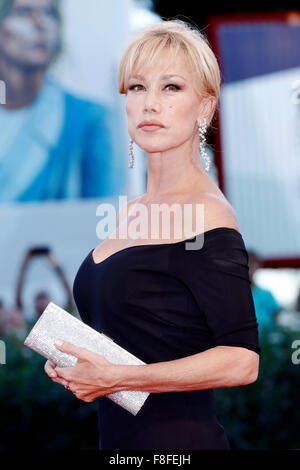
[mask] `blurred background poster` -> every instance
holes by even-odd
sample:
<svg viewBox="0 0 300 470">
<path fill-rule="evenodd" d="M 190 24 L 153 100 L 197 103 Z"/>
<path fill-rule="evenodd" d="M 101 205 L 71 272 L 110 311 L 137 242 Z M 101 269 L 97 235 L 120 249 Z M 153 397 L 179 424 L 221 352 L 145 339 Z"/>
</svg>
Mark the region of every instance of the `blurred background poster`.
<svg viewBox="0 0 300 470">
<path fill-rule="evenodd" d="M 300 47 L 300 25 L 295 14 L 271 13 L 269 14 L 243 14 L 212 18 L 211 25 L 213 41 L 221 64 L 223 81 L 220 104 L 220 126 L 222 161 L 221 171 L 222 184 L 226 194 L 236 211 L 241 230 L 245 235 L 245 241 L 273 266 L 292 266 L 294 261 L 300 262 L 300 210 Z"/>
<path fill-rule="evenodd" d="M 46 302 L 50 297 L 65 305 L 65 289 L 53 274 L 53 268 L 45 253 L 55 253 L 58 261 L 66 267 L 66 279 L 72 280 L 80 262 L 90 249 L 100 243 L 96 235 L 96 208 L 101 201 L 113 203 L 117 212 L 119 195 L 126 195 L 129 199 L 142 192 L 145 187 L 142 152 L 135 149 L 137 160 L 135 171 L 128 169 L 129 158 L 128 151 L 129 140 L 125 111 L 125 96 L 118 93 L 117 69 L 120 56 L 131 36 L 140 27 L 157 20 L 160 16 L 137 8 L 133 0 L 86 0 L 0 0 L 0 76 L 1 84 L 0 129 L 0 254 L 0 300 L 14 308 L 20 271 L 24 268 L 23 279 L 27 286 L 24 290 L 22 280 L 18 304 L 24 306 L 27 313 L 34 310 L 33 298 L 47 287 Z M 32 254 L 24 265 L 29 250 L 37 248 Z"/>
<path fill-rule="evenodd" d="M 116 68 L 120 47 L 129 35 L 128 1 L 108 3 L 90 0 L 84 4 L 78 1 L 20 0 L 11 1 L 1 0 L 0 21 L 1 52 L 0 75 L 6 86 L 6 102 L 0 109 L 1 138 L 0 143 L 1 178 L 0 183 L 0 203 L 44 201 L 66 199 L 112 196 L 124 189 L 126 184 L 124 168 L 124 150 L 118 153 L 114 137 L 121 137 L 119 148 L 123 148 L 122 122 L 118 110 L 116 79 Z"/>
</svg>

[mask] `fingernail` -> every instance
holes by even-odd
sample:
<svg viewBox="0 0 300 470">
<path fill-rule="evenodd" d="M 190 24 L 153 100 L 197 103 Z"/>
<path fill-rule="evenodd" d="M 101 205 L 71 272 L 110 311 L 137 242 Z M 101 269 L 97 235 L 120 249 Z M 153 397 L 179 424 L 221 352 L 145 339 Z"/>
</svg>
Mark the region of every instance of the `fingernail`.
<svg viewBox="0 0 300 470">
<path fill-rule="evenodd" d="M 62 346 L 63 342 L 62 340 L 58 339 L 56 339 L 54 343 L 54 344 L 58 346 Z"/>
<path fill-rule="evenodd" d="M 51 377 L 55 377 L 56 375 L 56 374 L 52 372 L 49 374 Z"/>
</svg>

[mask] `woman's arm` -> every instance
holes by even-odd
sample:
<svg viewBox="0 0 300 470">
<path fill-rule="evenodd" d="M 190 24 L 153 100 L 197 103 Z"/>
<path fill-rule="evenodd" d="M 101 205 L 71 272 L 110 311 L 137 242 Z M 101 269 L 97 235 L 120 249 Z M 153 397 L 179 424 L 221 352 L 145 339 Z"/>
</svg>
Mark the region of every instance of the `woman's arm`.
<svg viewBox="0 0 300 470">
<path fill-rule="evenodd" d="M 45 365 L 45 372 L 56 382 L 70 386 L 70 390 L 75 393 L 76 397 L 88 402 L 92 401 L 98 397 L 123 390 L 138 390 L 152 392 L 168 392 L 185 391 L 245 385 L 255 381 L 258 375 L 259 355 L 255 352 L 242 347 L 218 346 L 197 354 L 175 360 L 143 365 L 119 365 L 110 363 L 102 356 L 64 341 L 62 345 L 56 347 L 60 350 L 78 357 L 78 362 L 74 367 L 54 368 L 49 360 Z"/>
<path fill-rule="evenodd" d="M 255 352 L 242 347 L 218 346 L 202 352 L 175 360 L 144 365 L 145 366 L 119 366 L 117 373 L 119 390 L 141 390 L 151 392 L 168 392 L 196 390 L 246 385 L 253 382 L 257 379 L 259 366 L 259 355 Z"/>
</svg>

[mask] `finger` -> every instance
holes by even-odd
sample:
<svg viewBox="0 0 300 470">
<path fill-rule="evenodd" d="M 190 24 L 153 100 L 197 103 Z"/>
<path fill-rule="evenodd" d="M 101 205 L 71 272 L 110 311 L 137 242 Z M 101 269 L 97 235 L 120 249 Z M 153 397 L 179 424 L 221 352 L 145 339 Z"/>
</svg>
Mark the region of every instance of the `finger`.
<svg viewBox="0 0 300 470">
<path fill-rule="evenodd" d="M 73 378 L 74 367 L 72 366 L 70 367 L 56 367 L 55 370 L 56 373 L 59 378 L 66 380 L 71 380 L 72 376 Z"/>
<path fill-rule="evenodd" d="M 59 377 L 69 381 L 74 379 L 76 376 L 78 379 L 78 373 L 80 373 L 80 368 L 78 369 L 79 364 L 75 364 L 75 365 L 67 367 L 55 367 L 55 371 L 57 375 Z"/>
<path fill-rule="evenodd" d="M 56 374 L 54 367 L 55 367 L 55 364 L 48 360 L 47 361 L 45 364 L 44 369 L 48 376 L 50 376 L 52 378 L 57 376 L 57 372 Z"/>
<path fill-rule="evenodd" d="M 58 377 L 57 378 L 53 378 L 52 381 L 60 384 L 64 386 L 64 387 L 68 386 L 68 381 L 64 380 L 66 379 L 62 379 Z"/>
<path fill-rule="evenodd" d="M 73 355 L 79 359 L 87 359 L 90 355 L 91 352 L 87 349 L 77 346 L 71 343 L 64 340 L 58 339 L 57 338 L 54 342 L 55 347 L 61 351 L 68 353 Z"/>
</svg>

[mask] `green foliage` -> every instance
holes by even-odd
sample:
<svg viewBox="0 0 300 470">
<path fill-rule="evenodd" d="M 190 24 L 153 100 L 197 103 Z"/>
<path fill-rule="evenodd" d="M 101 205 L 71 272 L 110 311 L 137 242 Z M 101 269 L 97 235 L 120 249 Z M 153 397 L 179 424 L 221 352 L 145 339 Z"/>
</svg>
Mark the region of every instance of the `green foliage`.
<svg viewBox="0 0 300 470">
<path fill-rule="evenodd" d="M 37 450 L 54 449 L 60 450 L 65 449 L 98 449 L 97 402 L 87 403 L 77 399 L 71 392 L 66 390 L 62 385 L 52 382 L 44 371 L 44 365 L 47 360 L 26 347 L 16 338 L 12 336 L 5 338 L 6 350 L 6 364 L 0 366 L 0 401 L 1 405 L 0 450 L 17 448 L 27 450 L 33 449 Z"/>
<path fill-rule="evenodd" d="M 224 427 L 232 448 L 237 449 L 300 449 L 300 436 L 299 432 L 300 410 L 298 404 L 300 379 L 300 365 L 293 364 L 291 358 L 294 351 L 291 347 L 293 341 L 300 338 L 300 334 L 282 329 L 278 329 L 273 332 L 261 332 L 260 341 L 261 350 L 259 375 L 257 381 L 246 386 L 219 389 L 215 389 L 215 395 L 218 418 Z"/>
</svg>

